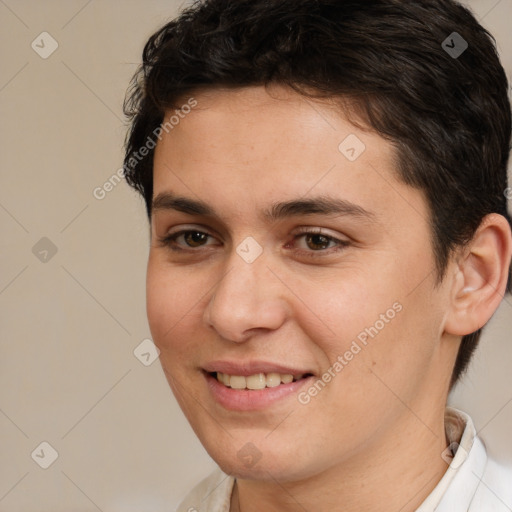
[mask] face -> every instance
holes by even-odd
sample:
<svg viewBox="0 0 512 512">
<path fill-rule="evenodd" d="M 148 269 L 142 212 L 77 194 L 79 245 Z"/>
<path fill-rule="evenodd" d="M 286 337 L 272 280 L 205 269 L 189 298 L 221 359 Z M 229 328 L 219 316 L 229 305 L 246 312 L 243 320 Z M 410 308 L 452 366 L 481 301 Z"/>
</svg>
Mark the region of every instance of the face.
<svg viewBox="0 0 512 512">
<path fill-rule="evenodd" d="M 326 469 L 362 457 L 407 424 L 418 426 L 417 417 L 427 417 L 449 381 L 449 369 L 439 356 L 448 291 L 444 285 L 436 287 L 427 208 L 423 194 L 396 179 L 393 147 L 375 133 L 358 129 L 327 104 L 305 98 L 283 88 L 250 87 L 234 91 L 218 90 L 194 94 L 197 104 L 156 146 L 154 161 L 154 206 L 151 224 L 151 244 L 147 277 L 147 311 L 153 339 L 161 352 L 160 361 L 177 400 L 203 445 L 224 471 L 238 476 L 265 479 L 269 473 L 283 481 L 310 477 Z"/>
</svg>

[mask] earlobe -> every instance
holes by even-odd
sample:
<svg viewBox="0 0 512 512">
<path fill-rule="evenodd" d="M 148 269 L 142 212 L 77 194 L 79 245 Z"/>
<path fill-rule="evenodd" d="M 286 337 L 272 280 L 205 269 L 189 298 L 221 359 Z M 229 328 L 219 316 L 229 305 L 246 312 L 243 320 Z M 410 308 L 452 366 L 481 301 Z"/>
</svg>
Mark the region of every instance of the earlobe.
<svg viewBox="0 0 512 512">
<path fill-rule="evenodd" d="M 472 240 L 464 249 L 457 263 L 457 272 L 453 282 L 450 309 L 445 319 L 444 331 L 460 337 L 474 332 L 485 325 L 498 307 L 505 293 L 511 260 L 512 248 L 512 237 L 509 223 L 504 217 L 498 214 L 490 214 L 483 219 Z"/>
</svg>

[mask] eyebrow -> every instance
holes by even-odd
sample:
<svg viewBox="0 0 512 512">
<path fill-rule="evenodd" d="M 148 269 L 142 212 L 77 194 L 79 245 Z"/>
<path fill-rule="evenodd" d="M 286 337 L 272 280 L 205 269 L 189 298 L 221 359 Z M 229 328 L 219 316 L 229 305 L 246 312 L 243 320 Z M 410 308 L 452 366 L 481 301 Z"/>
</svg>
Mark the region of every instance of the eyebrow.
<svg viewBox="0 0 512 512">
<path fill-rule="evenodd" d="M 290 217 L 306 215 L 326 215 L 349 216 L 366 220 L 374 221 L 378 218 L 375 213 L 345 199 L 321 196 L 306 199 L 302 198 L 272 204 L 261 212 L 261 217 L 270 222 Z M 175 210 L 189 215 L 211 217 L 221 220 L 219 216 L 210 205 L 202 201 L 181 196 L 168 192 L 162 192 L 155 197 L 152 202 L 152 212 L 167 210 Z"/>
</svg>

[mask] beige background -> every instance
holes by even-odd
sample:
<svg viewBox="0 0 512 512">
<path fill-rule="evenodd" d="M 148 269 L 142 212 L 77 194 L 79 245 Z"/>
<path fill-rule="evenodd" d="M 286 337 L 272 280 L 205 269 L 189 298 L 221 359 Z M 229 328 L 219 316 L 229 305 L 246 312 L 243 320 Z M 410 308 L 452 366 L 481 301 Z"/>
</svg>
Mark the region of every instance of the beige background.
<svg viewBox="0 0 512 512">
<path fill-rule="evenodd" d="M 0 143 L 1 165 L 0 208 L 1 239 L 0 266 L 0 512 L 65 511 L 172 511 L 191 486 L 214 467 L 177 407 L 157 361 L 146 368 L 135 356 L 133 350 L 150 335 L 145 315 L 145 268 L 148 240 L 142 201 L 122 182 L 98 201 L 92 194 L 120 168 L 125 130 L 121 110 L 125 89 L 136 67 L 146 38 L 177 11 L 179 1 L 0 0 L 1 73 L 0 78 Z M 450 402 L 471 413 L 484 440 L 495 457 L 512 462 L 512 389 L 509 370 L 512 366 L 512 298 L 508 296 L 488 328 L 471 371 Z M 467 2 L 496 37 L 508 75 L 512 76 L 511 0 L 478 0 Z M 44 60 L 30 46 L 44 30 L 58 42 L 58 49 Z M 51 240 L 58 252 L 42 263 L 33 253 L 33 247 L 44 236 Z M 58 459 L 46 470 L 34 461 L 50 460 L 48 448 L 43 458 L 39 446 L 45 440 L 58 452 Z"/>
</svg>

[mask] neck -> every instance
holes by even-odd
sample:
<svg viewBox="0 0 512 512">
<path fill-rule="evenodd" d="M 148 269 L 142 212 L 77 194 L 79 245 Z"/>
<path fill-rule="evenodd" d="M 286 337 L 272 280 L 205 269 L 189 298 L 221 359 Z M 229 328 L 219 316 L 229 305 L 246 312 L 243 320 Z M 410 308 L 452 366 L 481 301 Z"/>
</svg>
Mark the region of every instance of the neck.
<svg viewBox="0 0 512 512">
<path fill-rule="evenodd" d="M 371 447 L 367 446 L 359 454 L 336 465 L 323 472 L 297 482 L 280 482 L 271 478 L 267 481 L 237 480 L 232 496 L 231 512 L 254 512 L 262 510 L 285 512 L 302 512 L 309 509 L 318 512 L 359 512 L 364 509 L 373 512 L 412 512 L 416 510 L 436 486 L 448 468 L 441 455 L 447 445 L 444 426 L 444 408 L 426 418 L 421 414 L 415 414 L 406 408 L 395 429 L 381 437 Z"/>
</svg>

